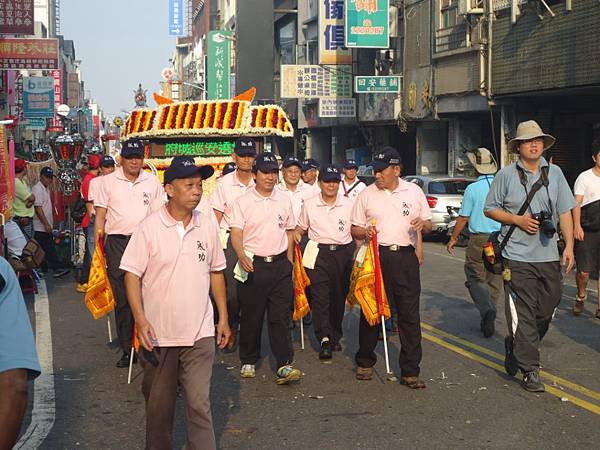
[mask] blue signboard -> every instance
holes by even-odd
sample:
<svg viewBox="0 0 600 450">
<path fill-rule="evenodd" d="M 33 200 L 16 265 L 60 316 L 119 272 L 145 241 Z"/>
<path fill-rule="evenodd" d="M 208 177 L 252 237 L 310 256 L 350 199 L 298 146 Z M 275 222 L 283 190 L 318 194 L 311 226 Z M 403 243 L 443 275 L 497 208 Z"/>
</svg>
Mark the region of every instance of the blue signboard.
<svg viewBox="0 0 600 450">
<path fill-rule="evenodd" d="M 52 77 L 27 77 L 23 79 L 23 116 L 26 118 L 50 118 L 54 117 L 54 81 Z"/>
<path fill-rule="evenodd" d="M 174 36 L 185 36 L 184 23 L 184 15 L 183 0 L 169 0 L 169 35 Z"/>
</svg>

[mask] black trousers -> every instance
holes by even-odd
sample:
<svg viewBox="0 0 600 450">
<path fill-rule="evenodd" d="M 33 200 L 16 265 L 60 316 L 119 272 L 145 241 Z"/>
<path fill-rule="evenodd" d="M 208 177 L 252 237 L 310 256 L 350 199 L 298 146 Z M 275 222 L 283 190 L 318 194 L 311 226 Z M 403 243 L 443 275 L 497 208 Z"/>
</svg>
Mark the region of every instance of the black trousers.
<svg viewBox="0 0 600 450">
<path fill-rule="evenodd" d="M 240 326 L 239 351 L 240 359 L 242 364 L 256 364 L 260 356 L 262 327 L 266 310 L 270 346 L 277 363 L 278 368 L 293 361 L 293 352 L 291 334 L 289 327 L 291 316 L 290 306 L 293 297 L 292 274 L 292 265 L 284 254 L 269 264 L 259 257 L 254 258 L 254 272 L 250 273 L 247 280 L 243 283 L 238 283 L 238 297 L 241 311 Z"/>
<path fill-rule="evenodd" d="M 54 243 L 52 234 L 45 232 L 35 231 L 34 235 L 34 239 L 40 244 L 45 253 L 45 260 L 42 265 L 42 269 L 46 270 L 49 268 L 55 270 L 60 268 L 61 264 L 58 257 Z"/>
<path fill-rule="evenodd" d="M 94 232 L 94 227 L 86 227 L 83 228 L 86 239 L 86 243 L 84 253 L 84 257 L 83 264 L 80 270 L 78 281 L 80 284 L 84 284 L 88 282 L 91 265 L 91 260 L 93 255 L 90 254 L 90 250 L 87 244 L 88 234 Z"/>
<path fill-rule="evenodd" d="M 345 309 L 345 299 L 348 292 L 353 260 L 354 245 L 352 243 L 334 250 L 330 250 L 326 248 L 320 248 L 314 269 L 307 269 L 306 271 L 311 283 L 308 289 L 310 291 L 309 302 L 311 307 L 315 334 L 319 342 L 325 337 L 329 337 L 331 343 L 338 343 L 342 337 L 342 325 Z"/>
<path fill-rule="evenodd" d="M 395 303 L 398 315 L 398 324 L 401 349 L 399 359 L 399 364 L 401 371 L 401 376 L 418 376 L 420 372 L 420 364 L 422 357 L 420 317 L 419 307 L 421 286 L 420 281 L 420 267 L 413 247 L 403 247 L 396 251 L 392 251 L 388 248 L 380 246 L 379 251 L 383 278 L 386 292 L 394 294 L 389 301 Z M 355 356 L 356 363 L 360 367 L 371 367 L 375 365 L 377 358 L 375 352 L 381 325 L 370 326 L 361 313 L 359 329 L 359 349 Z"/>
<path fill-rule="evenodd" d="M 229 323 L 231 329 L 233 333 L 237 332 L 240 321 L 240 307 L 238 299 L 237 286 L 237 282 L 234 277 L 234 269 L 238 260 L 237 256 L 229 238 L 227 247 L 224 251 L 226 262 L 226 268 L 224 273 L 227 291 L 227 303 Z"/>
<path fill-rule="evenodd" d="M 506 317 L 509 329 L 509 335 L 513 340 L 513 352 L 521 370 L 526 372 L 540 368 L 539 345 L 549 328 L 554 313 L 560 302 L 562 295 L 562 274 L 559 262 L 528 263 L 511 260 L 507 260 L 508 267 L 511 271 L 511 282 L 505 282 Z"/>
<path fill-rule="evenodd" d="M 125 272 L 119 268 L 122 257 L 131 236 L 119 235 L 107 235 L 105 241 L 105 247 L 107 263 L 107 271 L 116 302 L 115 314 L 118 338 L 122 350 L 127 353 L 131 350 L 134 320 L 132 314 L 127 298 L 124 281 Z"/>
</svg>

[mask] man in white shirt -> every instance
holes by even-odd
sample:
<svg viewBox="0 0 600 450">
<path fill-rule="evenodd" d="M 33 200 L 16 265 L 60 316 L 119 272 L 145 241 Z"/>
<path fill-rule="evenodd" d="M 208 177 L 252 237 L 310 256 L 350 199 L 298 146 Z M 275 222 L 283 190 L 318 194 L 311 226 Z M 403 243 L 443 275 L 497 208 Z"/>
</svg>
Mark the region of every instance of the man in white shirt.
<svg viewBox="0 0 600 450">
<path fill-rule="evenodd" d="M 339 187 L 339 193 L 350 199 L 353 203 L 358 196 L 367 186 L 357 178 L 358 166 L 355 160 L 349 159 L 344 165 L 343 171 L 344 175 Z"/>
<path fill-rule="evenodd" d="M 581 173 L 576 180 L 574 187 L 576 206 L 573 211 L 576 265 L 577 263 L 577 289 L 576 300 L 573 306 L 573 315 L 580 315 L 584 309 L 584 303 L 587 298 L 587 286 L 590 272 L 596 272 L 600 267 L 600 142 L 593 144 L 592 151 L 593 167 Z M 595 317 L 600 319 L 600 293 Z M 600 280 L 597 287 L 600 288 Z"/>
<path fill-rule="evenodd" d="M 283 180 L 274 188 L 288 196 L 292 204 L 292 208 L 295 222 L 297 222 L 299 217 L 302 206 L 305 200 L 317 195 L 312 187 L 301 180 L 301 173 L 302 165 L 301 161 L 292 156 L 285 159 L 282 166 L 282 174 Z"/>
<path fill-rule="evenodd" d="M 54 173 L 52 168 L 46 166 L 41 169 L 40 174 L 40 181 L 32 187 L 32 193 L 35 198 L 34 206 L 35 212 L 33 219 L 34 237 L 39 243 L 46 255 L 46 260 L 43 266 L 49 266 L 54 272 L 53 277 L 57 278 L 68 274 L 69 270 L 60 267 L 60 262 L 57 255 L 53 240 L 53 229 L 54 217 L 52 204 L 49 187 L 52 183 L 54 178 Z"/>
</svg>

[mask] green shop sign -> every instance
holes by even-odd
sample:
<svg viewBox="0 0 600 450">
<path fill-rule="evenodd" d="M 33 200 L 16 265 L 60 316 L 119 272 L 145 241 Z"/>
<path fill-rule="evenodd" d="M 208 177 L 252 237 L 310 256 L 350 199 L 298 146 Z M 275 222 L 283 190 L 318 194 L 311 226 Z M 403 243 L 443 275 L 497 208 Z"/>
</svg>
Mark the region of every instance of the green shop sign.
<svg viewBox="0 0 600 450">
<path fill-rule="evenodd" d="M 347 48 L 389 48 L 389 0 L 345 0 L 345 43 Z"/>
<path fill-rule="evenodd" d="M 230 99 L 230 68 L 231 64 L 230 49 L 233 38 L 231 31 L 219 30 L 213 30 L 208 32 L 207 43 L 207 99 L 211 100 Z"/>
<path fill-rule="evenodd" d="M 203 142 L 168 143 L 165 145 L 164 156 L 172 157 L 185 155 L 188 156 L 203 156 L 207 157 L 212 156 L 229 156 L 233 153 L 234 147 L 234 142 L 225 141 L 217 142 L 208 142 Z"/>
</svg>

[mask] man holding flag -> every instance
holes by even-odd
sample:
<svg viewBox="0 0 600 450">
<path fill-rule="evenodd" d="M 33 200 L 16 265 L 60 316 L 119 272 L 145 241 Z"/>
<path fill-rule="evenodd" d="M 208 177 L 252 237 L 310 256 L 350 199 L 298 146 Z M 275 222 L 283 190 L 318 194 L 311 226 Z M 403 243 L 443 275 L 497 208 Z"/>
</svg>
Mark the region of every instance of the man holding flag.
<svg viewBox="0 0 600 450">
<path fill-rule="evenodd" d="M 425 384 L 419 379 L 420 363 L 422 356 L 419 305 L 421 285 L 420 280 L 419 262 L 415 253 L 418 232 L 427 233 L 431 231 L 431 213 L 425 196 L 419 186 L 400 179 L 401 167 L 401 158 L 396 149 L 386 147 L 375 155 L 372 165 L 375 176 L 375 182 L 363 191 L 356 200 L 352 214 L 352 236 L 358 240 L 377 238 L 379 259 L 386 292 L 394 299 L 398 313 L 398 324 L 401 347 L 399 362 L 401 373 L 401 384 L 414 389 L 424 388 Z M 378 340 L 378 326 L 370 325 L 362 313 L 359 330 L 359 349 L 355 357 L 357 368 L 356 379 L 369 381 L 372 377 L 372 368 L 376 362 L 375 348 Z M 379 263 L 375 260 L 376 271 Z"/>
</svg>

